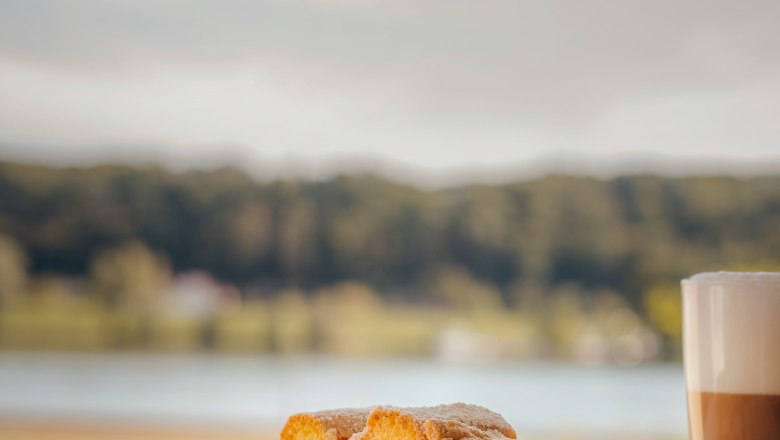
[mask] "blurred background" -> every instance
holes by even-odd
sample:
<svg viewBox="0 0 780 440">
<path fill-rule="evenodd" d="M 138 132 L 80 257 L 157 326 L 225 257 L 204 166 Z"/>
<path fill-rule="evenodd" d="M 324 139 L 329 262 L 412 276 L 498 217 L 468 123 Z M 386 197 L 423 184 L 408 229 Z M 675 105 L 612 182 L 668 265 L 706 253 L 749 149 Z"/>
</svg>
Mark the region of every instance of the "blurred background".
<svg viewBox="0 0 780 440">
<path fill-rule="evenodd" d="M 780 5 L 767 1 L 690 3 L 566 1 L 525 2 L 300 0 L 230 1 L 90 1 L 24 0 L 0 4 L 0 436 L 5 439 L 275 438 L 286 417 L 296 411 L 379 404 L 411 406 L 460 401 L 485 405 L 505 415 L 524 439 L 582 440 L 592 438 L 683 439 L 687 432 L 681 359 L 679 279 L 705 270 L 780 270 L 780 54 Z"/>
</svg>

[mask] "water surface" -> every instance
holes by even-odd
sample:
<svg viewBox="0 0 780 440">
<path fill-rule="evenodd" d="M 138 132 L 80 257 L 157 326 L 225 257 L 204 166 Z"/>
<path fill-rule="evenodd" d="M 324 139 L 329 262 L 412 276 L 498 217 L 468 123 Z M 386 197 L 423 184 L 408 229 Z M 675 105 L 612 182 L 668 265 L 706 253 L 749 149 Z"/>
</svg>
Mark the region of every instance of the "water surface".
<svg viewBox="0 0 780 440">
<path fill-rule="evenodd" d="M 475 365 L 456 365 L 427 360 L 349 360 L 311 357 L 289 358 L 189 355 L 103 354 L 99 355 L 0 353 L 0 418 L 80 421 L 112 421 L 148 424 L 226 425 L 278 429 L 286 416 L 294 412 L 331 407 L 367 406 L 379 403 L 413 406 L 459 401 L 481 404 L 502 413 L 520 432 L 638 432 L 665 435 L 684 435 L 686 428 L 683 372 L 679 365 L 652 366 L 632 369 L 580 367 L 560 364 L 514 363 Z"/>
</svg>

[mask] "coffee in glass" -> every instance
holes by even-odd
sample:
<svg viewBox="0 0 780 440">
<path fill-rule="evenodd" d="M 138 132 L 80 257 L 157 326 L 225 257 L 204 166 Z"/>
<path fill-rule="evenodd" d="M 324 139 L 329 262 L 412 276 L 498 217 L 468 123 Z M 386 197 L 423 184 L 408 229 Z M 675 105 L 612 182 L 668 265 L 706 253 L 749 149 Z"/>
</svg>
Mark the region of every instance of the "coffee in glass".
<svg viewBox="0 0 780 440">
<path fill-rule="evenodd" d="M 698 274 L 682 282 L 684 334 L 684 358 L 688 399 L 689 425 L 691 440 L 761 440 L 780 439 L 780 273 L 752 273 L 718 272 Z"/>
</svg>

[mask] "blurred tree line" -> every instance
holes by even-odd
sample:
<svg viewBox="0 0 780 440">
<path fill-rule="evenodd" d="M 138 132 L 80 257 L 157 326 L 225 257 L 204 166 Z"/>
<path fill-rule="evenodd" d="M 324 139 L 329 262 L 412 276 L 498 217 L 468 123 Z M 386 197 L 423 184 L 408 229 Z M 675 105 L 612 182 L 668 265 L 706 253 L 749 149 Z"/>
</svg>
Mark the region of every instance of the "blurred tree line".
<svg viewBox="0 0 780 440">
<path fill-rule="evenodd" d="M 374 290 L 384 302 L 425 306 L 441 305 L 461 311 L 487 307 L 533 312 L 539 317 L 557 307 L 563 317 L 568 298 L 587 310 L 612 297 L 654 324 L 654 328 L 674 341 L 679 333 L 677 280 L 695 272 L 723 269 L 780 270 L 780 175 L 742 179 L 730 177 L 667 178 L 648 175 L 625 176 L 606 180 L 560 175 L 501 185 L 473 185 L 433 191 L 368 175 L 345 175 L 322 181 L 289 180 L 261 182 L 236 169 L 174 173 L 161 168 L 111 165 L 83 168 L 57 168 L 0 162 L 0 309 L 16 291 L 29 290 L 31 274 L 38 284 L 51 274 L 88 284 L 80 290 L 93 292 L 100 309 L 129 310 L 151 322 L 154 308 L 149 286 L 164 285 L 173 273 L 204 270 L 223 283 L 237 286 L 246 299 L 279 299 L 282 311 L 295 307 L 298 296 L 278 293 L 297 291 L 308 301 L 318 289 L 350 282 Z"/>
</svg>

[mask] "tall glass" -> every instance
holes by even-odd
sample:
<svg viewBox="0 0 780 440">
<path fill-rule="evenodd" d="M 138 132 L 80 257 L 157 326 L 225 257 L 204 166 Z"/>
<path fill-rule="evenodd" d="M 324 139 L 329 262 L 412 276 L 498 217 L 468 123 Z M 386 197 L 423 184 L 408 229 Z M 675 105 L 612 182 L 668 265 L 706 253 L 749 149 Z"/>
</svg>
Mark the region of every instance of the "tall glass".
<svg viewBox="0 0 780 440">
<path fill-rule="evenodd" d="M 698 274 L 682 281 L 684 337 L 684 358 L 688 403 L 690 440 L 780 440 L 780 273 L 752 273 L 718 272 Z"/>
</svg>

